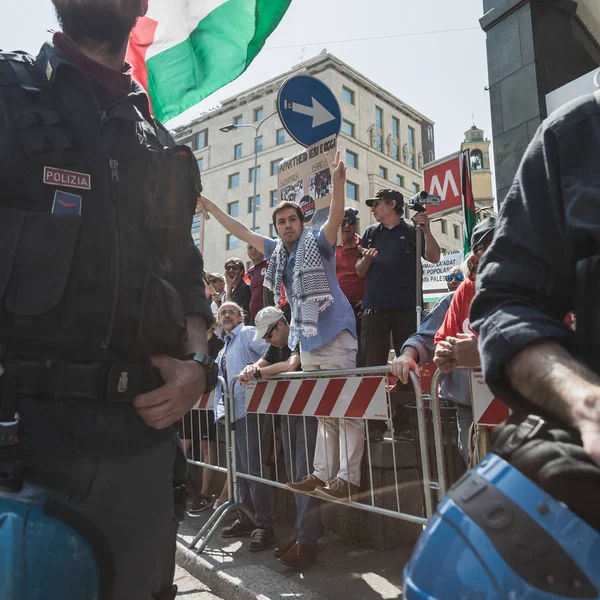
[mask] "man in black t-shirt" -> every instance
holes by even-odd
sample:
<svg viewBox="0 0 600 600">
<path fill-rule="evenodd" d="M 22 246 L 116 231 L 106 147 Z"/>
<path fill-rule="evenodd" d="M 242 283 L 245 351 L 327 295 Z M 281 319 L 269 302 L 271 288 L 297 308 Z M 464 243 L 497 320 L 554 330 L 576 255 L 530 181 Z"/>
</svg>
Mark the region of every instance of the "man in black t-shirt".
<svg viewBox="0 0 600 600">
<path fill-rule="evenodd" d="M 301 370 L 299 346 L 292 351 L 288 346 L 289 325 L 282 311 L 275 307 L 266 307 L 257 314 L 255 322 L 256 330 L 255 340 L 263 339 L 271 344 L 259 361 L 246 367 L 240 375 L 240 380 L 244 383 L 286 372 Z M 303 568 L 315 563 L 317 554 L 317 543 L 320 527 L 320 501 L 313 497 L 299 493 L 294 495 L 297 507 L 296 536 L 283 545 L 275 549 L 274 554 L 285 565 L 298 568 Z M 318 422 L 315 417 L 292 416 L 282 416 L 281 421 L 282 437 L 287 474 L 290 481 L 297 482 L 312 472 Z"/>
</svg>

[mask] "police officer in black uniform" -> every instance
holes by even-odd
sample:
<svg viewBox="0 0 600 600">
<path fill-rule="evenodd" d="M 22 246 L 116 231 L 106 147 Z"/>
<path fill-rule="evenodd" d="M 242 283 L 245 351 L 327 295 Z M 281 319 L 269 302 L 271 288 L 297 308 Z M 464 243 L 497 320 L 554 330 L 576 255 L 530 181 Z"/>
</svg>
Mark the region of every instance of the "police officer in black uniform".
<svg viewBox="0 0 600 600">
<path fill-rule="evenodd" d="M 495 238 L 481 263 L 478 278 L 478 291 L 471 308 L 471 324 L 480 334 L 480 350 L 486 379 L 493 392 L 513 409 L 514 415 L 498 432 L 492 449 L 600 532 L 600 312 L 598 299 L 600 291 L 600 163 L 600 91 L 563 106 L 542 123 L 524 156 L 516 177 L 501 209 Z M 577 333 L 565 323 L 565 318 L 573 308 L 577 311 Z"/>
<path fill-rule="evenodd" d="M 176 146 L 166 131 L 151 116 L 147 95 L 130 76 L 124 58 L 129 34 L 138 17 L 146 13 L 147 0 L 53 0 L 63 31 L 34 58 L 18 53 L 0 55 L 0 343 L 4 349 L 0 396 L 0 472 L 5 488 L 17 491 L 23 480 L 44 486 L 50 495 L 95 523 L 111 551 L 98 557 L 104 577 L 104 596 L 125 600 L 174 598 L 173 579 L 177 504 L 183 497 L 185 462 L 172 427 L 216 381 L 212 360 L 207 357 L 206 327 L 213 321 L 202 283 L 203 261 L 189 234 L 196 200 L 201 188 L 196 162 L 189 148 Z M 20 416 L 16 442 L 15 413 Z"/>
</svg>

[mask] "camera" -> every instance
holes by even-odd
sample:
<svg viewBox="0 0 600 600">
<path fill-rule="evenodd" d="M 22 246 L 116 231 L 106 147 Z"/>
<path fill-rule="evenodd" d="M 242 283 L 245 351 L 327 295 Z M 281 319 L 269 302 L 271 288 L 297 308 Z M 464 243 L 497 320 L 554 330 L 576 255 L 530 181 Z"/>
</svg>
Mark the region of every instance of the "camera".
<svg viewBox="0 0 600 600">
<path fill-rule="evenodd" d="M 424 191 L 420 191 L 415 194 L 409 199 L 408 206 L 409 208 L 418 212 L 425 212 L 426 208 L 425 205 L 428 204 L 434 206 L 440 206 L 441 202 L 441 196 L 435 195 L 430 194 Z"/>
</svg>

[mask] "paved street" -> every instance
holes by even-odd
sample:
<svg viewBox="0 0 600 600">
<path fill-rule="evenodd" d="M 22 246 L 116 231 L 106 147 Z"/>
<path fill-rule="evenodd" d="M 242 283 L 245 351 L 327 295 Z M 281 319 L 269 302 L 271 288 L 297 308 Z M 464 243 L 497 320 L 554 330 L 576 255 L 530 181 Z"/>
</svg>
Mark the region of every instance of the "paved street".
<svg viewBox="0 0 600 600">
<path fill-rule="evenodd" d="M 191 576 L 183 569 L 178 566 L 176 568 L 174 583 L 178 586 L 178 593 L 177 598 L 184 598 L 187 600 L 222 600 L 210 592 L 209 588 Z"/>
</svg>

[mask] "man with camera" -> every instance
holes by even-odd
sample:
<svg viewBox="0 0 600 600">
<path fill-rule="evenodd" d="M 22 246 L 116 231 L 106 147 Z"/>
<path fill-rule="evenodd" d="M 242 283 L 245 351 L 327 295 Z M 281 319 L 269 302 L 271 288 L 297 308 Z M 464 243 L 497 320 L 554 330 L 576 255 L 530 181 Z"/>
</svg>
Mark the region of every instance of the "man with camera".
<svg viewBox="0 0 600 600">
<path fill-rule="evenodd" d="M 440 249 L 431 232 L 429 219 L 425 211 L 417 213 L 412 219 L 415 226 L 411 226 L 403 219 L 404 209 L 404 199 L 401 192 L 390 189 L 380 189 L 374 197 L 366 200 L 377 223 L 367 228 L 358 247 L 359 257 L 356 267 L 357 274 L 368 281 L 362 303 L 363 312 L 361 339 L 362 355 L 365 367 L 387 364 L 391 334 L 395 351 L 399 355 L 404 342 L 416 329 L 416 286 L 417 268 L 416 241 L 417 229 L 421 227 L 423 258 L 436 264 L 440 259 Z"/>
</svg>

